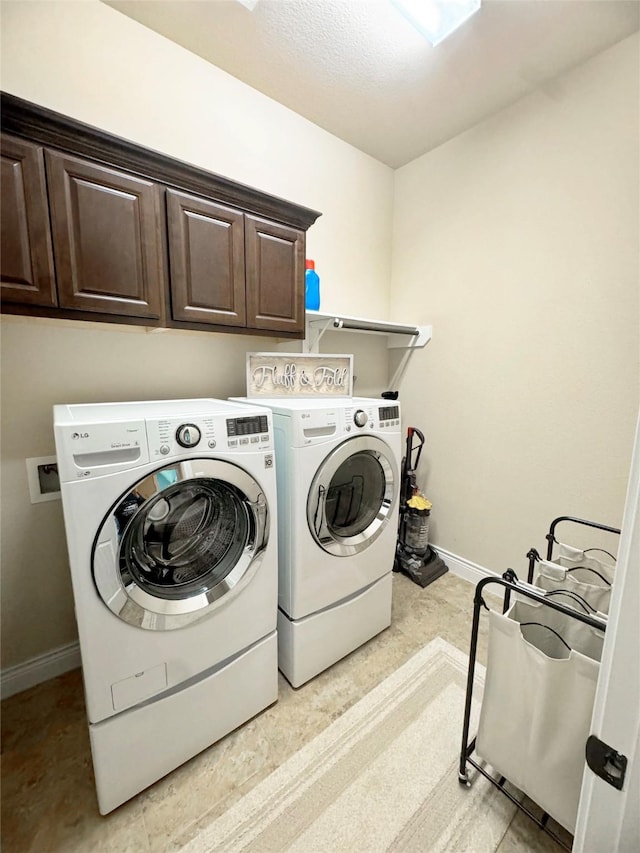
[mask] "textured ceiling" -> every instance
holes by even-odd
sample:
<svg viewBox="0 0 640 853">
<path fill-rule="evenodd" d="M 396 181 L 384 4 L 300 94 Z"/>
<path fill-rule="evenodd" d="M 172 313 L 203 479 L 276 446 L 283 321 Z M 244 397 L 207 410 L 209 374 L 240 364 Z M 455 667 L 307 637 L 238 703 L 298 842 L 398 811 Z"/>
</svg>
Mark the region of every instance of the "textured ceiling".
<svg viewBox="0 0 640 853">
<path fill-rule="evenodd" d="M 640 3 L 635 0 L 485 0 L 480 11 L 463 27 L 434 49 L 425 41 L 388 0 L 259 0 L 253 12 L 234 0 L 102 0 L 110 6 L 186 48 L 391 167 L 400 167 L 539 87 L 554 97 L 553 78 L 628 36 L 640 27 Z"/>
</svg>

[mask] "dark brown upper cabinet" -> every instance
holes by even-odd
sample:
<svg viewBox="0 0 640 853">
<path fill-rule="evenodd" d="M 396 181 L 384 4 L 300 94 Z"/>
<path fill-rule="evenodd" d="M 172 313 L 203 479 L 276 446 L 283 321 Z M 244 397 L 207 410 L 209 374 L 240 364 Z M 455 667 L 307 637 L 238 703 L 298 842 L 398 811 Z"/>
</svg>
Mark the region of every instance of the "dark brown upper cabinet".
<svg viewBox="0 0 640 853">
<path fill-rule="evenodd" d="M 0 270 L 1 296 L 3 301 L 28 305 L 57 306 L 57 298 L 49 219 L 43 147 L 3 133 L 1 156 L 1 199 L 0 203 L 1 237 Z"/>
<path fill-rule="evenodd" d="M 305 253 L 305 240 L 303 231 L 250 216 L 245 216 L 247 319 L 247 327 L 259 330 L 268 330 L 289 333 L 304 337 L 305 308 L 304 299 L 304 289 L 299 286 L 299 281 L 304 279 Z"/>
<path fill-rule="evenodd" d="M 160 319 L 163 287 L 163 255 L 160 187 L 152 182 L 77 158 L 47 150 L 46 156 L 52 229 L 55 254 L 59 305 L 63 308 L 152 319 Z"/>
<path fill-rule="evenodd" d="M 0 93 L 2 132 L 2 310 L 6 312 L 218 331 L 238 332 L 304 338 L 304 264 L 306 231 L 321 214 L 151 150 L 4 93 Z"/>
<path fill-rule="evenodd" d="M 207 200 L 168 189 L 167 194 L 167 217 L 170 269 L 172 316 L 174 320 L 240 327 L 246 326 L 244 238 L 244 218 L 241 212 Z"/>
<path fill-rule="evenodd" d="M 299 335 L 304 334 L 304 294 L 299 284 L 304 264 L 304 235 L 303 231 L 251 216 L 203 198 L 167 190 L 167 213 L 172 313 L 173 320 L 207 324 L 241 327 L 256 330 Z"/>
</svg>

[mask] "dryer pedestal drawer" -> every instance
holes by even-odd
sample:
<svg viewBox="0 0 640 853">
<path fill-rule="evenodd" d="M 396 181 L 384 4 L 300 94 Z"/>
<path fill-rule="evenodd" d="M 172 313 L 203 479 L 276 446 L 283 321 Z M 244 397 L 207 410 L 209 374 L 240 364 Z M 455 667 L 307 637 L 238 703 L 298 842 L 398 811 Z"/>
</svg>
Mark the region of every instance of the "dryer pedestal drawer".
<svg viewBox="0 0 640 853">
<path fill-rule="evenodd" d="M 282 611 L 278 610 L 278 666 L 293 687 L 298 687 L 333 664 L 388 627 L 391 622 L 392 582 L 392 572 L 390 572 L 355 596 L 303 619 L 291 621 Z"/>
<path fill-rule="evenodd" d="M 277 700 L 277 642 L 275 631 L 210 675 L 178 692 L 129 710 L 97 724 L 89 727 L 100 813 L 106 814 L 254 716 Z"/>
</svg>

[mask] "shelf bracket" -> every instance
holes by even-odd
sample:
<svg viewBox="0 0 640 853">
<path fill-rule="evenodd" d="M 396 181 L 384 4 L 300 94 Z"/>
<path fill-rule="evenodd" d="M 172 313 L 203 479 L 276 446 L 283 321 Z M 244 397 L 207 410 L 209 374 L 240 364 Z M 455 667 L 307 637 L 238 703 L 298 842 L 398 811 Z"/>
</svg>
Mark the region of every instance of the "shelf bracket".
<svg viewBox="0 0 640 853">
<path fill-rule="evenodd" d="M 320 341 L 325 332 L 330 328 L 333 328 L 333 319 L 329 318 L 325 320 L 316 320 L 312 322 L 307 321 L 307 333 L 303 342 L 303 352 L 314 353 L 318 353 Z"/>
<path fill-rule="evenodd" d="M 388 388 L 392 390 L 397 390 L 413 353 L 413 348 L 408 348 L 403 355 L 400 363 L 395 371 Z"/>
</svg>

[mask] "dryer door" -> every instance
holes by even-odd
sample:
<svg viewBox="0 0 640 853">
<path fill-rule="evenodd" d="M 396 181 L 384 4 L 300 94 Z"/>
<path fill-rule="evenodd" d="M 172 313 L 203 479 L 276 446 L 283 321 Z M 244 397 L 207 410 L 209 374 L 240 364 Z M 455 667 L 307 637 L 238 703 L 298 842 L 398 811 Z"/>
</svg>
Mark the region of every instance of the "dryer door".
<svg viewBox="0 0 640 853">
<path fill-rule="evenodd" d="M 398 471 L 392 452 L 381 439 L 371 436 L 359 436 L 344 442 L 332 451 L 318 469 L 308 495 L 307 506 L 307 520 L 312 534 L 319 545 L 326 551 L 337 556 L 349 556 L 364 550 L 377 539 L 391 519 L 397 501 L 398 487 Z"/>
<path fill-rule="evenodd" d="M 94 543 L 92 564 L 95 584 L 105 604 L 121 619 L 135 626 L 152 630 L 172 630 L 201 619 L 246 583 L 260 564 L 267 541 L 269 527 L 268 508 L 264 494 L 253 477 L 236 465 L 218 460 L 198 459 L 163 467 L 137 483 L 119 499 L 105 518 Z"/>
</svg>

